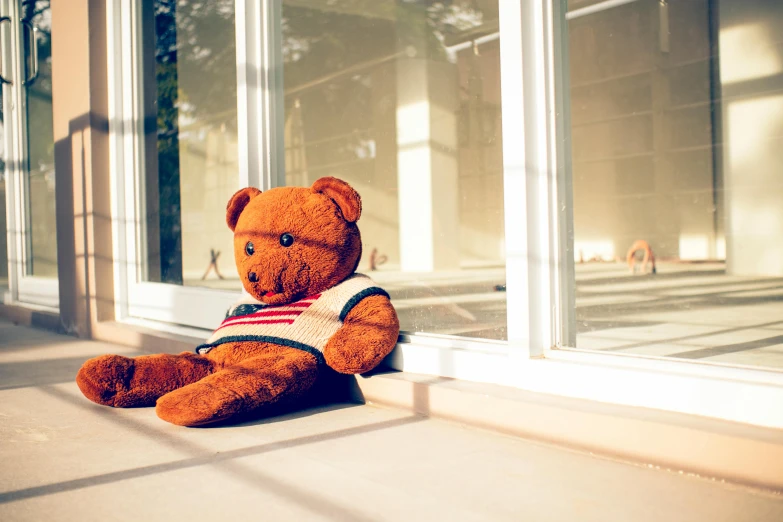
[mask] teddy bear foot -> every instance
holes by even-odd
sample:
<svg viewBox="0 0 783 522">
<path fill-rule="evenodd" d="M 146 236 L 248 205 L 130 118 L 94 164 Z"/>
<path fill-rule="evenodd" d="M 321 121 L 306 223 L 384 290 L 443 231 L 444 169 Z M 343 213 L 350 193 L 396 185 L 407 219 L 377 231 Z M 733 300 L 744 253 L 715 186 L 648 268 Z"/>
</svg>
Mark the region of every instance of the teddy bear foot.
<svg viewBox="0 0 783 522">
<path fill-rule="evenodd" d="M 139 407 L 154 406 L 158 398 L 172 391 L 200 380 L 214 371 L 213 361 L 186 351 L 178 355 L 164 354 L 147 355 L 131 358 L 114 355 L 107 355 L 88 360 L 77 374 L 77 384 L 86 397 L 96 403 L 116 407 Z"/>
<path fill-rule="evenodd" d="M 192 427 L 211 425 L 225 421 L 243 412 L 245 401 L 240 395 L 229 390 L 217 388 L 201 383 L 197 383 L 169 393 L 158 399 L 156 406 L 156 413 L 161 419 L 176 425 Z"/>
<path fill-rule="evenodd" d="M 134 373 L 134 363 L 133 359 L 116 355 L 104 355 L 87 361 L 78 372 L 76 382 L 79 388 L 88 399 L 96 403 L 109 406 L 120 407 L 143 406 L 152 404 L 143 404 L 144 401 L 134 400 L 128 394 L 131 379 Z"/>
</svg>

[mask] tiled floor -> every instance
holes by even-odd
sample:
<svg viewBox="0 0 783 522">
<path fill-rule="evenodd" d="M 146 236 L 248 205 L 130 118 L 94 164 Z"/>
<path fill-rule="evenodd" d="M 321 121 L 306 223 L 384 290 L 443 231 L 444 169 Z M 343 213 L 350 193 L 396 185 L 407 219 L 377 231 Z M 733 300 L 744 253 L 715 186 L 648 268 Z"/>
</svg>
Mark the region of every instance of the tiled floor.
<svg viewBox="0 0 783 522">
<path fill-rule="evenodd" d="M 660 264 L 656 275 L 632 275 L 624 264 L 585 264 L 577 266 L 577 347 L 583 349 L 668 357 L 688 360 L 783 369 L 783 278 L 745 277 L 726 275 L 722 264 Z"/>
<path fill-rule="evenodd" d="M 734 486 L 710 480 L 606 459 L 387 409 L 347 404 L 330 405 L 231 427 L 200 429 L 179 428 L 159 420 L 152 409 L 114 409 L 94 405 L 82 397 L 72 379 L 84 359 L 106 352 L 134 355 L 134 349 L 79 340 L 0 322 L 0 521 L 120 521 L 283 520 L 398 521 L 432 520 L 511 521 L 733 521 L 775 522 L 783 520 L 783 496 Z"/>
</svg>

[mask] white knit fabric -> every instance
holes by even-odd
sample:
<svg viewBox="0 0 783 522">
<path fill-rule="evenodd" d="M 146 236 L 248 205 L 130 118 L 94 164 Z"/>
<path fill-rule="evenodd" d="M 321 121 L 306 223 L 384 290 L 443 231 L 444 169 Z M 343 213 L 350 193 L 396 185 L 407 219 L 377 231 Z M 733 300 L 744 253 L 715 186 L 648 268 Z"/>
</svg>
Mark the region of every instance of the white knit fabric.
<svg viewBox="0 0 783 522">
<path fill-rule="evenodd" d="M 354 274 L 339 284 L 321 293 L 290 304 L 278 306 L 264 304 L 247 295 L 242 297 L 229 311 L 226 318 L 207 341 L 196 349 L 197 353 L 204 354 L 216 346 L 227 342 L 255 340 L 276 343 L 303 349 L 319 357 L 328 341 L 342 325 L 341 314 L 345 314 L 362 299 L 370 295 L 388 295 L 385 291 L 375 285 L 372 279 L 362 274 Z"/>
</svg>

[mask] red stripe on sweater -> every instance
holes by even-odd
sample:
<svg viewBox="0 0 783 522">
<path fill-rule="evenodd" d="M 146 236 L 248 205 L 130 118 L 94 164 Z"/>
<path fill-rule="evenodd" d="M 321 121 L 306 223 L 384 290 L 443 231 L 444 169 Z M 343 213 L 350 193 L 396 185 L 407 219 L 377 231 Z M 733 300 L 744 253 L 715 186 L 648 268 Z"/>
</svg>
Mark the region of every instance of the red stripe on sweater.
<svg viewBox="0 0 783 522">
<path fill-rule="evenodd" d="M 264 320 L 249 321 L 235 322 L 221 325 L 216 331 L 226 327 L 238 325 L 249 325 L 272 324 L 293 324 L 295 320 L 291 319 L 262 319 Z"/>
<path fill-rule="evenodd" d="M 297 302 L 284 305 L 271 305 L 262 309 L 260 311 L 249 314 L 238 316 L 231 317 L 233 318 L 246 317 L 255 315 L 263 312 L 279 310 L 283 308 L 306 308 L 310 307 L 314 303 L 310 302 L 303 302 L 299 301 L 301 302 Z"/>
<path fill-rule="evenodd" d="M 293 311 L 291 312 L 281 312 L 274 314 L 270 314 L 263 317 L 259 316 L 244 316 L 231 318 L 224 321 L 220 326 L 226 326 L 237 323 L 242 323 L 259 321 L 274 318 L 295 320 L 302 312 Z"/>
<path fill-rule="evenodd" d="M 270 316 L 293 315 L 297 315 L 301 314 L 303 310 L 297 310 L 285 311 L 280 309 L 285 308 L 301 308 L 305 309 L 312 305 L 322 294 L 315 294 L 299 301 L 293 303 L 278 305 L 271 305 L 260 311 L 244 315 L 230 317 L 224 320 L 220 327 L 232 324 L 240 324 L 235 321 L 240 321 L 255 317 Z"/>
</svg>

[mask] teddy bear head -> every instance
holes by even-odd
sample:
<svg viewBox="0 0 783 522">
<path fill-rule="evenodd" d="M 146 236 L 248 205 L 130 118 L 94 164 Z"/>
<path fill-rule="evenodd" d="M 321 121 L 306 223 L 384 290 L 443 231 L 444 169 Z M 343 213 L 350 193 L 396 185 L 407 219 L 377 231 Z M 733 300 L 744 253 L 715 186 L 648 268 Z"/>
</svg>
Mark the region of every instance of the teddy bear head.
<svg viewBox="0 0 783 522">
<path fill-rule="evenodd" d="M 337 284 L 355 272 L 361 256 L 361 238 L 356 222 L 361 214 L 361 200 L 358 194 L 348 183 L 332 177 L 325 177 L 317 180 L 310 188 L 292 187 L 275 188 L 264 192 L 252 187 L 241 189 L 233 195 L 227 206 L 227 224 L 234 233 L 234 252 L 237 269 L 245 290 L 257 300 L 270 305 L 286 304 L 321 292 Z"/>
</svg>

